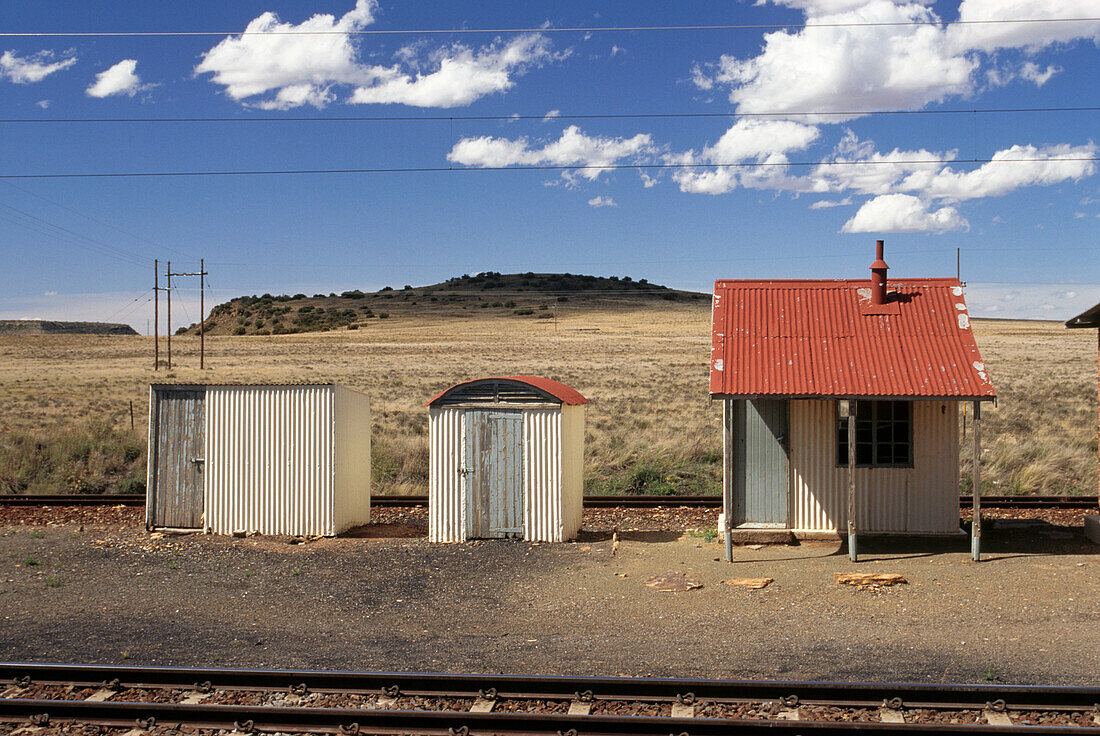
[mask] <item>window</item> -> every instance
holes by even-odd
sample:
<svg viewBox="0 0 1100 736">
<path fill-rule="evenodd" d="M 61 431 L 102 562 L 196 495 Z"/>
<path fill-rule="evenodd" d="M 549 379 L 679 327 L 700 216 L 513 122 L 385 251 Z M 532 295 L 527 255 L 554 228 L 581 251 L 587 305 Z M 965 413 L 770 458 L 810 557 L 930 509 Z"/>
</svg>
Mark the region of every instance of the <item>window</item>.
<svg viewBox="0 0 1100 736">
<path fill-rule="evenodd" d="M 861 400 L 855 402 L 856 464 L 861 467 L 912 467 L 912 420 L 911 401 Z M 837 452 L 836 461 L 838 466 L 848 466 L 848 436 L 847 419 L 841 418 L 838 409 L 836 426 L 837 440 Z"/>
</svg>

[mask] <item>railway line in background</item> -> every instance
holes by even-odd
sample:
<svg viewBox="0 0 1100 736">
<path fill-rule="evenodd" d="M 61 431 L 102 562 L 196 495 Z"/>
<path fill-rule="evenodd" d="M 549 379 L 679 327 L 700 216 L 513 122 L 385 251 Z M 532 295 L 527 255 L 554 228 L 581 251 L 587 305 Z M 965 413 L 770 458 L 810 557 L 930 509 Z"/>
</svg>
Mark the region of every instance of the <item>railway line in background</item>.
<svg viewBox="0 0 1100 736">
<path fill-rule="evenodd" d="M 65 494 L 61 495 L 0 495 L 0 506 L 142 506 L 146 503 L 144 494 Z M 721 498 L 717 496 L 666 496 L 638 495 L 616 496 L 590 495 L 584 497 L 584 506 L 591 508 L 632 507 L 636 508 L 685 507 L 721 508 Z M 1039 508 L 1062 509 L 1089 509 L 1098 507 L 1098 499 L 1094 496 L 1046 496 L 982 496 L 981 503 L 984 508 Z M 382 507 L 414 507 L 428 504 L 428 497 L 421 495 L 398 496 L 392 495 L 376 495 L 371 497 L 372 505 Z M 972 502 L 971 496 L 960 496 L 960 507 L 969 507 Z"/>
<path fill-rule="evenodd" d="M 465 735 L 484 734 L 676 734 L 781 733 L 826 734 L 859 732 L 928 734 L 967 733 L 1088 734 L 1100 725 L 1100 688 L 896 683 L 859 683 L 608 677 L 534 677 L 506 675 L 182 668 L 52 664 L 0 663 L 0 721 L 53 727 L 67 723 L 151 731 L 169 728 L 233 730 L 238 733 L 268 732 L 401 733 Z"/>
</svg>

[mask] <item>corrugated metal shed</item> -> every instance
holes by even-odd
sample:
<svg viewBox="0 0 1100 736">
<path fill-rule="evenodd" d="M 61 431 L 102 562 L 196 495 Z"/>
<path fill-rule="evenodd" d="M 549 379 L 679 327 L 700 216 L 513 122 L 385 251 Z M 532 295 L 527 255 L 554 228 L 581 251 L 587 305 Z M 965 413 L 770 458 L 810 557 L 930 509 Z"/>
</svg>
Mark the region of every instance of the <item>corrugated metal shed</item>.
<svg viewBox="0 0 1100 736">
<path fill-rule="evenodd" d="M 246 533 L 331 536 L 370 520 L 370 408 L 367 396 L 340 385 L 219 385 L 197 386 L 155 385 L 151 387 L 149 477 L 147 496 L 147 526 L 191 528 L 219 534 Z"/>
<path fill-rule="evenodd" d="M 872 305 L 870 280 L 718 280 L 714 290 L 710 376 L 710 394 L 731 397 L 843 398 L 876 397 L 942 398 L 992 400 L 995 392 L 974 339 L 960 281 L 952 278 L 890 279 L 886 304 Z"/>
<path fill-rule="evenodd" d="M 573 538 L 581 526 L 583 481 L 584 396 L 557 381 L 528 376 L 486 378 L 460 383 L 435 396 L 429 403 L 429 540 L 436 542 L 460 542 L 473 538 L 520 537 L 529 541 L 559 542 Z"/>
</svg>

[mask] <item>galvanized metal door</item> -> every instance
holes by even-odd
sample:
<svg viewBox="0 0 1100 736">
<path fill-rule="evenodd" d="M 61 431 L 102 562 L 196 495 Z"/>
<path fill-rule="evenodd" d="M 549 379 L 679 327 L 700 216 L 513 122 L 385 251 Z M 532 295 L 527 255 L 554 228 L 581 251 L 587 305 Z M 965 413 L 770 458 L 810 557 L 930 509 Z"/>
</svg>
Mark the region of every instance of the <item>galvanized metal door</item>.
<svg viewBox="0 0 1100 736">
<path fill-rule="evenodd" d="M 203 500 L 204 432 L 205 391 L 198 389 L 158 389 L 155 394 L 152 433 L 153 446 L 150 451 L 153 455 L 152 491 L 150 495 L 153 505 L 150 516 L 153 525 L 159 527 L 197 529 L 202 527 L 204 506 Z"/>
<path fill-rule="evenodd" d="M 466 410 L 466 452 L 464 473 L 466 481 L 467 513 L 467 538 L 489 538 L 522 537 L 523 491 L 523 420 L 520 411 L 496 410 Z"/>
<path fill-rule="evenodd" d="M 785 400 L 758 400 L 735 401 L 733 409 L 735 439 L 733 524 L 738 525 L 786 528 L 788 523 L 789 471 L 789 402 Z"/>
</svg>

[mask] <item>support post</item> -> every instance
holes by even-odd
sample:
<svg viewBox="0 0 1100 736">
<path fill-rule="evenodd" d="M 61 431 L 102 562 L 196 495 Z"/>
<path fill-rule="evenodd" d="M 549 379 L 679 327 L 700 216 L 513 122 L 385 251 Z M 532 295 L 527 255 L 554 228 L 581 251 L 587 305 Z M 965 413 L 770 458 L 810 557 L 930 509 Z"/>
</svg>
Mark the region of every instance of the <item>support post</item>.
<svg viewBox="0 0 1100 736">
<path fill-rule="evenodd" d="M 156 258 L 154 261 L 154 300 L 155 304 L 154 311 L 154 335 L 155 339 L 154 370 L 159 370 L 159 273 L 159 262 Z"/>
<path fill-rule="evenodd" d="M 972 481 L 973 493 L 971 554 L 974 562 L 980 561 L 981 528 L 981 508 L 980 504 L 981 492 L 981 461 L 980 457 L 981 449 L 980 437 L 981 415 L 981 405 L 979 401 L 973 401 L 973 444 Z"/>
<path fill-rule="evenodd" d="M 200 321 L 199 325 L 200 337 L 200 370 L 204 368 L 204 324 L 205 320 L 204 301 L 204 292 L 205 278 L 204 259 L 200 259 Z"/>
<path fill-rule="evenodd" d="M 733 444 L 732 440 L 733 422 L 732 399 L 723 399 L 723 527 L 726 561 L 732 562 L 733 544 L 732 546 L 731 520 L 733 507 L 732 490 L 734 486 L 732 475 L 733 465 Z"/>
<path fill-rule="evenodd" d="M 167 369 L 171 371 L 171 337 L 172 333 L 171 312 L 171 275 L 171 262 L 167 261 L 167 323 Z"/>
<path fill-rule="evenodd" d="M 849 557 L 852 562 L 858 561 L 857 547 L 856 498 L 856 429 L 856 404 L 855 400 L 849 400 L 848 407 L 847 432 L 848 436 L 848 478 L 847 501 L 848 539 Z"/>
</svg>

